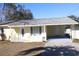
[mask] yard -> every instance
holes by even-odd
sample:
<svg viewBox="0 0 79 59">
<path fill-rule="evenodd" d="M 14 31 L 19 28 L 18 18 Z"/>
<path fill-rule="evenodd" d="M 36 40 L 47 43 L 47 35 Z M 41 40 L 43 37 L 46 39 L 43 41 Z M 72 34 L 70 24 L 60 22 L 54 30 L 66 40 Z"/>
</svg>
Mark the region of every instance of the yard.
<svg viewBox="0 0 79 59">
<path fill-rule="evenodd" d="M 0 56 L 8 56 L 19 55 L 17 54 L 21 51 L 30 49 L 38 47 L 42 47 L 45 43 L 41 42 L 37 42 L 36 44 L 36 42 L 32 43 L 21 43 L 23 42 L 18 43 L 14 43 L 6 41 L 0 41 Z"/>
<path fill-rule="evenodd" d="M 18 42 L 15 43 L 7 41 L 0 41 L 0 56 L 33 56 L 31 55 L 38 56 L 79 56 L 79 43 L 72 43 L 71 40 L 64 38 L 66 39 L 62 38 L 64 39 L 50 39 L 49 41 L 45 42 L 38 42 L 24 43 L 21 42 L 17 43 Z"/>
</svg>

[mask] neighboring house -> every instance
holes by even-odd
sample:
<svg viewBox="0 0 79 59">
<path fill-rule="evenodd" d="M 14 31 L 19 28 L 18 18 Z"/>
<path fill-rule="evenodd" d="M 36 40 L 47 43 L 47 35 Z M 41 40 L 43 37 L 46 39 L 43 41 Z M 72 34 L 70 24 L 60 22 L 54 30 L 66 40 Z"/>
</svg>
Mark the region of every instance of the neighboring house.
<svg viewBox="0 0 79 59">
<path fill-rule="evenodd" d="M 1 29 L 3 27 L 4 28 L 4 32 L 7 38 L 6 39 L 6 40 L 10 40 L 12 42 L 41 42 L 46 41 L 50 38 L 52 37 L 59 36 L 63 37 L 65 33 L 68 33 L 64 31 L 66 31 L 66 28 L 68 25 L 72 30 L 71 31 L 70 34 L 71 32 L 70 39 L 74 39 L 74 37 L 75 33 L 72 31 L 73 30 L 75 30 L 74 24 L 75 25 L 79 23 L 77 22 L 76 21 L 71 19 L 67 17 L 62 17 L 64 18 L 48 18 L 44 19 L 46 18 L 42 19 L 38 19 L 26 20 L 12 21 L 1 22 L 0 25 Z"/>
</svg>

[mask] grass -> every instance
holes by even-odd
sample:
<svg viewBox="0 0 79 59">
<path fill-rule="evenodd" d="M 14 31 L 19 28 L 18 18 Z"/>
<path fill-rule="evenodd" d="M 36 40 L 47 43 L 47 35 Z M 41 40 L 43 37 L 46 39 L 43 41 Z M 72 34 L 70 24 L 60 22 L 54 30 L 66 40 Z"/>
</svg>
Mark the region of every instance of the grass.
<svg viewBox="0 0 79 59">
<path fill-rule="evenodd" d="M 14 42 L 4 41 L 0 41 L 0 56 L 12 56 L 16 55 L 20 52 L 24 50 L 26 50 L 39 47 L 44 47 L 42 46 L 46 43 L 44 42 L 32 42 L 34 43 L 30 42 L 26 43 L 28 42 L 24 43 L 20 42 Z"/>
<path fill-rule="evenodd" d="M 74 44 L 75 43 L 79 43 L 79 39 L 73 39 Z"/>
</svg>

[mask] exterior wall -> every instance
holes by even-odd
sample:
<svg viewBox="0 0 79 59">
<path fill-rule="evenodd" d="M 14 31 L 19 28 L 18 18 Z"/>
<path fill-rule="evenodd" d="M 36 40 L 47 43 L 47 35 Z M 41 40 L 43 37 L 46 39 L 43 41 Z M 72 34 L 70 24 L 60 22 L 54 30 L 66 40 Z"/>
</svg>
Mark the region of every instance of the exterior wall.
<svg viewBox="0 0 79 59">
<path fill-rule="evenodd" d="M 73 39 L 79 39 L 79 26 L 75 25 L 72 25 L 72 28 L 66 29 L 66 33 L 68 33 L 72 38 Z"/>
<path fill-rule="evenodd" d="M 44 32 L 44 27 L 42 27 L 42 31 L 41 34 L 38 35 L 32 35 L 30 31 L 30 27 L 24 27 L 24 31 L 25 31 L 25 33 L 23 37 L 21 33 L 21 28 L 18 27 L 14 27 L 14 28 L 8 29 L 8 31 L 10 31 L 10 32 L 8 32 L 6 31 L 7 33 L 6 35 L 7 35 L 8 40 L 10 40 L 11 42 L 43 42 L 43 41 L 46 41 L 46 32 Z M 7 34 L 9 34 L 8 36 Z M 6 29 L 5 29 L 6 30 Z M 9 37 L 9 38 L 8 37 Z"/>
<path fill-rule="evenodd" d="M 73 29 L 74 33 L 73 34 L 75 35 L 73 35 L 74 39 L 79 39 L 79 26 L 76 26 L 74 30 Z"/>
<path fill-rule="evenodd" d="M 46 32 L 44 32 L 44 27 L 42 27 L 42 31 L 41 34 L 35 35 L 30 35 L 30 38 L 32 42 L 41 42 L 46 41 Z"/>
<path fill-rule="evenodd" d="M 6 28 L 5 30 L 4 28 L 4 33 L 6 37 L 5 41 L 6 40 L 10 40 L 11 32 L 12 34 L 12 29 Z M 0 40 L 2 40 L 1 36 L 0 35 Z M 0 29 L 0 33 L 1 35 L 1 31 Z"/>
<path fill-rule="evenodd" d="M 45 27 L 47 28 L 47 36 L 51 36 L 60 35 L 64 35 L 65 29 L 66 26 L 61 26 L 57 25 L 59 26 L 49 26 Z"/>
<path fill-rule="evenodd" d="M 24 27 L 25 30 L 24 29 L 25 33 L 24 33 L 24 36 L 22 36 L 22 34 L 21 34 L 21 28 L 20 27 L 14 27 L 14 28 L 12 27 L 12 28 L 6 28 L 6 29 L 4 29 L 4 32 L 6 36 L 6 40 L 10 40 L 11 42 L 42 42 L 47 40 L 47 36 L 63 35 L 65 33 L 69 34 L 70 36 L 72 36 L 72 39 L 79 39 L 79 26 L 72 26 L 72 28 L 69 28 L 69 29 L 65 29 L 66 26 L 42 26 L 42 29 L 41 30 L 42 30 L 41 34 L 38 35 L 32 35 L 30 31 L 30 27 Z M 47 28 L 45 29 L 45 27 Z M 1 39 L 1 36 L 0 39 Z M 45 30 L 46 30 L 46 31 Z"/>
</svg>

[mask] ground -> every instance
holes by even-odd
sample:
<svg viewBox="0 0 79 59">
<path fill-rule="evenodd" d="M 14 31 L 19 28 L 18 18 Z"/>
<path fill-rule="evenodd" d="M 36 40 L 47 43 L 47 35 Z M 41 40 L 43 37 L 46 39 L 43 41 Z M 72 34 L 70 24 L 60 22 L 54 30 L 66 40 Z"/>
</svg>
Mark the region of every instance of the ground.
<svg viewBox="0 0 79 59">
<path fill-rule="evenodd" d="M 43 46 L 44 44 L 44 42 L 40 42 L 28 43 L 23 43 L 21 42 L 17 43 L 16 41 L 16 43 L 5 41 L 0 41 L 0 56 L 6 56 L 19 55 L 17 54 L 21 51 L 30 49 Z"/>
<path fill-rule="evenodd" d="M 46 42 L 38 42 L 24 43 L 21 42 L 17 43 L 18 42 L 14 43 L 6 41 L 0 41 L 0 55 L 3 56 L 19 56 L 20 55 L 25 56 L 23 55 L 28 56 L 29 54 L 29 56 L 33 55 L 40 56 L 79 56 L 79 43 L 73 43 L 72 40 L 65 38 L 62 38 L 58 39 L 51 39 Z"/>
<path fill-rule="evenodd" d="M 38 55 L 49 56 L 49 55 L 52 56 L 62 56 L 60 55 L 67 56 L 79 56 L 79 43 L 76 43 L 72 42 L 72 40 L 68 38 L 57 38 L 53 39 L 49 39 L 49 41 L 44 45 L 46 48 L 45 52 L 44 52 Z"/>
</svg>

